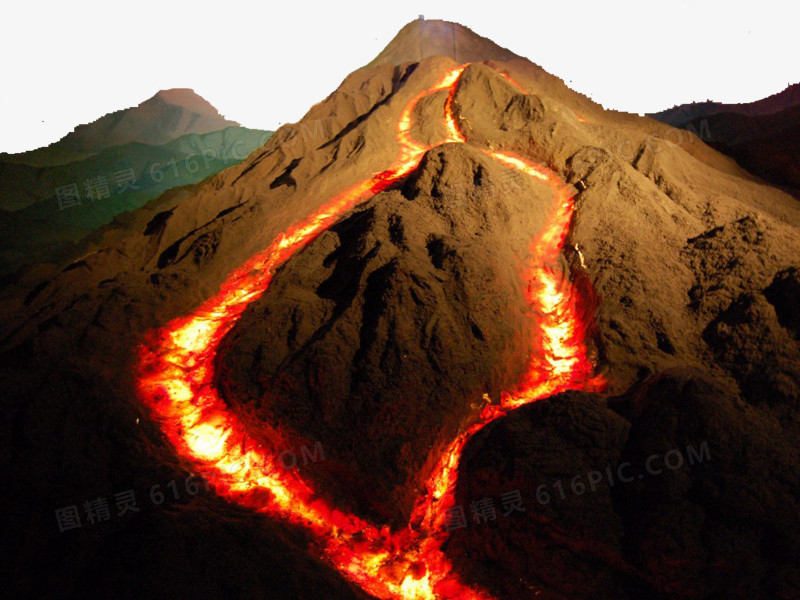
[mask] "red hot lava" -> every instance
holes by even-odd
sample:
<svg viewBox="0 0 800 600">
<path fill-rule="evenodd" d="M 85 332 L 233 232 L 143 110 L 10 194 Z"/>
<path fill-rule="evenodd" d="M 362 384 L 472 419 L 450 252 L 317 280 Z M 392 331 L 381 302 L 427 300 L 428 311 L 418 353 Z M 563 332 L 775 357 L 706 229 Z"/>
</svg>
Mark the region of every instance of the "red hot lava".
<svg viewBox="0 0 800 600">
<path fill-rule="evenodd" d="M 282 233 L 263 251 L 256 254 L 229 275 L 218 292 L 189 314 L 148 333 L 142 346 L 137 373 L 138 392 L 179 454 L 211 476 L 216 492 L 229 501 L 306 529 L 315 539 L 320 557 L 372 596 L 383 599 L 490 598 L 486 591 L 464 584 L 441 549 L 446 537 L 447 510 L 453 506 L 459 459 L 466 441 L 486 424 L 520 406 L 568 389 L 597 389 L 603 382 L 595 376 L 585 342 L 586 327 L 576 306 L 577 291 L 557 264 L 575 207 L 569 188 L 552 172 L 521 157 L 498 151 L 482 150 L 511 169 L 516 169 L 550 186 L 555 200 L 545 229 L 530 243 L 530 261 L 524 274 L 535 342 L 526 373 L 515 388 L 503 393 L 498 404 L 489 404 L 442 454 L 406 527 L 396 532 L 336 508 L 295 471 L 282 468 L 278 454 L 284 447 L 280 432 L 272 426 L 270 440 L 258 443 L 245 434 L 245 427 L 224 402 L 214 384 L 214 362 L 221 340 L 232 329 L 246 307 L 266 291 L 277 268 L 352 208 L 413 171 L 426 151 L 440 144 L 425 145 L 411 139 L 412 114 L 418 101 L 431 93 L 447 90 L 444 119 L 447 135 L 441 143 L 466 143 L 452 112 L 453 97 L 465 64 L 447 73 L 436 85 L 412 98 L 402 112 L 396 128 L 400 151 L 395 163 L 386 170 L 343 191 L 304 220 Z"/>
</svg>

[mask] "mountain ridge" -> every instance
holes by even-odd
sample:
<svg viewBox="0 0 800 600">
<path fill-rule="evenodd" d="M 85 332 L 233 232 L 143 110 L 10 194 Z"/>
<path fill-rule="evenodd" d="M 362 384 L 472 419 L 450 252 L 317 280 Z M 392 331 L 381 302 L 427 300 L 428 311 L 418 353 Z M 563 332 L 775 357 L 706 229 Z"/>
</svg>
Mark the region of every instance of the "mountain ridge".
<svg viewBox="0 0 800 600">
<path fill-rule="evenodd" d="M 800 105 L 800 83 L 789 84 L 785 89 L 758 100 L 744 103 L 724 103 L 708 100 L 704 102 L 693 102 L 679 105 L 654 113 L 649 112 L 647 116 L 676 127 L 680 127 L 695 119 L 722 113 L 732 113 L 750 116 L 765 116 L 777 113 L 794 106 Z"/>
</svg>

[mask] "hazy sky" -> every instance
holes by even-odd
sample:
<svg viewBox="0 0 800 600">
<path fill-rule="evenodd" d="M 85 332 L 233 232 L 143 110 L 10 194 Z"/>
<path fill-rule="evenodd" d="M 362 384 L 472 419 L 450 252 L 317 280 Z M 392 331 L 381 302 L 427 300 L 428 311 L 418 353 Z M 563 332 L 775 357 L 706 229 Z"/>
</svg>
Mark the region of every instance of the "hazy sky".
<svg viewBox="0 0 800 600">
<path fill-rule="evenodd" d="M 15 152 L 40 147 L 61 138 L 78 124 L 92 121 L 106 113 L 140 103 L 162 88 L 191 87 L 228 117 L 252 128 L 275 129 L 281 124 L 299 120 L 310 106 L 328 96 L 348 73 L 372 60 L 406 22 L 419 15 L 455 21 L 540 65 L 566 81 L 569 86 L 610 108 L 635 112 L 652 112 L 692 100 L 751 101 L 775 93 L 800 80 L 797 41 L 797 6 L 795 2 L 676 1 L 657 4 L 645 1 L 457 2 L 333 2 L 271 1 L 181 2 L 175 1 L 101 2 L 97 1 L 41 2 L 3 2 L 0 30 L 3 70 L 0 151 Z"/>
</svg>

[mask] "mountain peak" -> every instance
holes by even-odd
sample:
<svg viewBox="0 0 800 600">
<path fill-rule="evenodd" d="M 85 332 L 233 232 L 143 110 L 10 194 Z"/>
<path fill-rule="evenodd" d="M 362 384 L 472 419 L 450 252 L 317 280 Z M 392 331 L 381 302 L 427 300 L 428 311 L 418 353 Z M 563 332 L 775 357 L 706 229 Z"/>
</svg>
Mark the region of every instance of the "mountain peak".
<svg viewBox="0 0 800 600">
<path fill-rule="evenodd" d="M 400 64 L 406 62 L 417 62 L 430 56 L 448 56 L 460 63 L 490 60 L 502 61 L 519 58 L 516 54 L 475 33 L 468 28 L 457 23 L 441 20 L 426 20 L 421 17 L 404 26 L 377 57 L 366 66 L 374 66 L 382 64 Z"/>
<path fill-rule="evenodd" d="M 197 114 L 207 116 L 221 117 L 218 110 L 204 98 L 196 93 L 192 88 L 173 88 L 159 91 L 151 98 L 147 102 L 154 100 L 160 100 L 167 104 L 180 107 Z"/>
</svg>

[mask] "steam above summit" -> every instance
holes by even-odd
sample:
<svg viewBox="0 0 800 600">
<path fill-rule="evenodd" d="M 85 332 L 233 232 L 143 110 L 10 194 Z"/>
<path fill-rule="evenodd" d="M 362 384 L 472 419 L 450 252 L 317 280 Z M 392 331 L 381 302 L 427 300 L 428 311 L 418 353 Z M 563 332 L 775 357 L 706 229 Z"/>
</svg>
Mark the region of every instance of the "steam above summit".
<svg viewBox="0 0 800 600">
<path fill-rule="evenodd" d="M 447 56 L 460 63 L 490 60 L 504 61 L 519 58 L 516 54 L 475 33 L 470 29 L 459 24 L 440 20 L 429 20 L 419 19 L 406 24 L 384 49 L 368 66 L 370 67 L 383 64 L 395 65 L 407 62 L 416 62 L 432 56 Z"/>
</svg>

